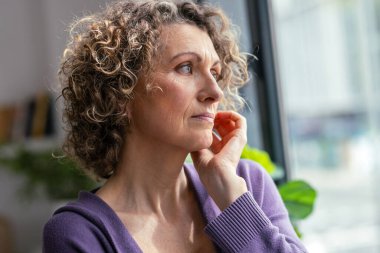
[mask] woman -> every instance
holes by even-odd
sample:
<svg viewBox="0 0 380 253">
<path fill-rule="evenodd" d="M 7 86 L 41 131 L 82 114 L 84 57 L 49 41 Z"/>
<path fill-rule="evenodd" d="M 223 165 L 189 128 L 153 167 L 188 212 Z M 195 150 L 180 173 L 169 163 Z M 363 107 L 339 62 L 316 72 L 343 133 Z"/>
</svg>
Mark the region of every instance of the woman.
<svg viewBox="0 0 380 253">
<path fill-rule="evenodd" d="M 243 117 L 232 111 L 217 111 L 218 108 L 234 108 L 242 101 L 236 90 L 247 81 L 247 68 L 245 59 L 239 52 L 227 19 L 221 10 L 188 2 L 177 2 L 156 0 L 130 1 L 111 5 L 102 13 L 87 17 L 74 24 L 72 32 L 72 40 L 65 52 L 60 72 L 61 81 L 64 87 L 62 93 L 65 100 L 65 115 L 69 128 L 64 150 L 89 172 L 105 182 L 101 187 L 91 192 L 80 192 L 78 200 L 58 209 L 44 228 L 44 252 L 306 252 L 293 230 L 285 208 L 270 177 L 257 165 L 251 162 L 238 160 L 246 141 L 246 123 Z M 184 165 L 185 159 L 190 152 L 194 165 Z"/>
</svg>

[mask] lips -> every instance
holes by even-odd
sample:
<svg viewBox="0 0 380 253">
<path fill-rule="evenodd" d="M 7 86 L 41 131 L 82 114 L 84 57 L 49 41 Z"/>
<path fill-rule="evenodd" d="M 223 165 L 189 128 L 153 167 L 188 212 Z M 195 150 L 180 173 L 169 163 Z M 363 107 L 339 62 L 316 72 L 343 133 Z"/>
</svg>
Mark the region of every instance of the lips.
<svg viewBox="0 0 380 253">
<path fill-rule="evenodd" d="M 215 114 L 211 113 L 203 113 L 196 115 L 192 116 L 192 118 L 193 118 L 206 121 L 213 123 L 214 122 Z"/>
</svg>

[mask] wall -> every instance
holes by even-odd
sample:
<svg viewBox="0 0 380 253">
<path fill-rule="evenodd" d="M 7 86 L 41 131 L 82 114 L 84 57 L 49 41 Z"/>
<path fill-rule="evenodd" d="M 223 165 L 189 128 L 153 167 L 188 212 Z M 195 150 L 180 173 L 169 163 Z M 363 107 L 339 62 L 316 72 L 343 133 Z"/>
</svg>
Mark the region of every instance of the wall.
<svg viewBox="0 0 380 253">
<path fill-rule="evenodd" d="M 106 0 L 11 0 L 0 0 L 0 105 L 23 101 L 41 89 L 57 90 L 56 72 L 59 64 L 59 58 L 64 48 L 67 37 L 66 29 L 71 20 L 75 17 L 94 10 L 98 10 L 100 6 L 105 4 Z M 41 252 L 41 236 L 43 225 L 57 206 L 57 203 L 52 203 L 46 200 L 43 195 L 30 201 L 21 200 L 17 192 L 23 182 L 22 178 L 14 175 L 0 168 L 0 185 L 1 189 L 0 202 L 0 216 L 4 216 L 11 221 L 11 228 L 14 233 L 14 241 L 16 252 Z M 232 19 L 241 29 L 241 44 L 243 51 L 250 52 L 249 33 L 245 1 L 239 1 L 233 2 L 225 0 L 223 1 L 210 1 L 218 4 L 225 9 Z M 256 102 L 254 96 L 251 101 L 253 106 L 251 112 L 246 112 L 246 116 L 250 115 L 248 124 L 250 128 L 248 135 L 251 145 L 260 146 L 258 111 L 256 109 Z M 253 83 L 247 88 L 246 93 L 253 94 Z M 57 138 L 62 138 L 63 132 L 59 131 Z M 60 119 L 59 109 L 55 118 Z"/>
<path fill-rule="evenodd" d="M 59 58 L 64 48 L 67 36 L 66 28 L 75 15 L 81 16 L 83 12 L 98 10 L 100 5 L 104 5 L 105 0 L 67 0 L 63 1 L 57 0 L 0 0 L 0 105 L 21 102 L 41 90 L 45 89 L 54 90 L 57 84 L 55 76 L 59 62 Z M 0 200 L 0 216 L 6 217 L 10 222 L 15 252 L 41 252 L 41 235 L 43 225 L 50 216 L 57 203 L 51 203 L 42 195 L 32 200 L 22 200 L 17 192 L 23 182 L 23 178 L 10 173 L 0 168 L 0 185 L 1 189 Z M 34 143 L 37 147 L 46 144 L 46 140 Z M 64 134 L 60 130 L 57 139 Z M 61 115 L 56 115 L 58 120 Z"/>
</svg>

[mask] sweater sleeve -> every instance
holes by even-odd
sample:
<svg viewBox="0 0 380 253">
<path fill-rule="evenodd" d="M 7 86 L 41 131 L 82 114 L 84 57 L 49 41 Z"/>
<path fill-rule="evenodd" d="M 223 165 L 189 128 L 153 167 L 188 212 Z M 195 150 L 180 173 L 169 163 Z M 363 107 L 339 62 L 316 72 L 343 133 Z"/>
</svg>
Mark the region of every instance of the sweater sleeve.
<svg viewBox="0 0 380 253">
<path fill-rule="evenodd" d="M 43 253 L 81 253 L 114 252 L 102 233 L 90 222 L 84 218 L 78 215 L 70 213 L 62 213 L 52 217 L 46 225 L 45 225 L 43 233 Z"/>
<path fill-rule="evenodd" d="M 297 236 L 290 222 L 287 211 L 277 190 L 277 188 L 270 176 L 261 168 L 259 171 L 262 180 L 246 180 L 247 184 L 251 183 L 254 185 L 247 187 L 252 190 L 256 186 L 255 193 L 260 192 L 261 197 L 260 201 L 261 205 L 256 201 L 251 191 L 246 193 L 241 196 L 206 226 L 205 231 L 218 246 L 225 252 L 237 252 L 242 253 L 247 252 L 269 252 L 290 253 L 307 252 L 307 251 Z M 258 191 L 257 187 L 262 187 Z M 257 186 L 253 183 L 258 182 Z"/>
</svg>

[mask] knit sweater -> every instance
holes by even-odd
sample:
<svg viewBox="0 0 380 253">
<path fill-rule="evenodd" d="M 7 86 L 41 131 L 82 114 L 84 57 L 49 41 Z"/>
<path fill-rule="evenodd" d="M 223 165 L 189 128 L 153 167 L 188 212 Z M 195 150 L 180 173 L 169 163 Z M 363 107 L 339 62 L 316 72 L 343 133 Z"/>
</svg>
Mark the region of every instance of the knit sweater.
<svg viewBox="0 0 380 253">
<path fill-rule="evenodd" d="M 307 252 L 295 233 L 289 220 L 287 211 L 272 179 L 258 164 L 245 160 L 241 160 L 238 165 L 237 172 L 247 183 L 248 191 L 240 197 L 222 212 L 208 194 L 192 164 L 185 164 L 184 167 L 187 177 L 194 188 L 206 223 L 205 232 L 213 242 L 217 252 L 244 252 L 249 253 L 258 252 Z M 136 242 L 113 210 L 94 193 L 81 191 L 77 200 L 58 209 L 44 227 L 43 242 L 43 253 L 61 253 L 80 252 L 93 253 L 108 252 L 133 253 L 142 252 Z"/>
</svg>

